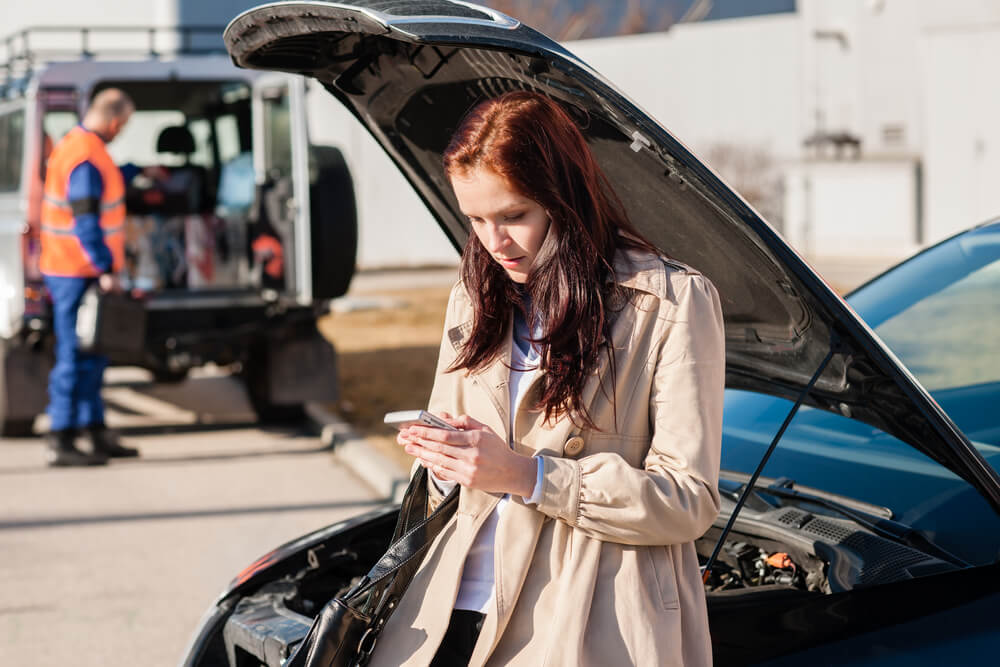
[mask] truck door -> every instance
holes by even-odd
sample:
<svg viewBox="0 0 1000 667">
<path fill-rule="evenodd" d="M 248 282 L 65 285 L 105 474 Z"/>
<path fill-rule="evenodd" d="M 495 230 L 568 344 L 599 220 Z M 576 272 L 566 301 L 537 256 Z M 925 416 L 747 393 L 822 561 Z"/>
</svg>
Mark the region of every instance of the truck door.
<svg viewBox="0 0 1000 667">
<path fill-rule="evenodd" d="M 253 242 L 261 252 L 267 252 L 269 240 L 259 241 L 262 237 L 271 236 L 280 242 L 283 274 L 280 278 L 273 274 L 277 264 L 263 265 L 265 274 L 271 268 L 271 275 L 265 275 L 263 284 L 276 279 L 281 291 L 302 305 L 310 305 L 313 299 L 311 254 L 308 143 L 305 113 L 305 83 L 302 77 L 269 74 L 258 78 L 254 85 L 252 102 L 253 148 L 254 167 L 260 200 L 260 216 Z"/>
<path fill-rule="evenodd" d="M 22 257 L 22 238 L 26 222 L 25 189 L 26 191 L 25 174 L 27 166 L 25 162 L 26 105 L 23 99 L 0 103 L 0 338 L 8 338 L 18 329 L 18 323 L 24 312 L 24 277 Z"/>
</svg>

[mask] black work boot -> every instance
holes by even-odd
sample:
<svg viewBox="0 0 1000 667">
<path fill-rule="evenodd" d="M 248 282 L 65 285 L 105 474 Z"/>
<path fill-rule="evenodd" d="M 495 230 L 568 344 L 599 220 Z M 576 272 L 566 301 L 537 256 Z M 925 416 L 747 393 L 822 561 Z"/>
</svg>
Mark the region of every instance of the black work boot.
<svg viewBox="0 0 1000 667">
<path fill-rule="evenodd" d="M 93 450 L 96 454 L 100 454 L 110 458 L 127 458 L 139 456 L 139 452 L 136 448 L 126 447 L 121 444 L 117 432 L 108 429 L 104 424 L 87 426 L 86 433 L 92 445 Z"/>
<path fill-rule="evenodd" d="M 98 452 L 88 453 L 80 450 L 75 446 L 76 429 L 64 429 L 50 432 L 46 436 L 48 450 L 48 465 L 52 467 L 106 465 L 108 459 L 107 455 Z"/>
</svg>

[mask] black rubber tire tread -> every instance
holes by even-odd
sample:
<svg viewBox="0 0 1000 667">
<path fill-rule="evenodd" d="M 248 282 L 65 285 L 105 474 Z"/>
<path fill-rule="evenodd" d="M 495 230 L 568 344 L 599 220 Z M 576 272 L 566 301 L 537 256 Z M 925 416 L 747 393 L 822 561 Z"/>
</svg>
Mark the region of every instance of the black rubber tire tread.
<svg viewBox="0 0 1000 667">
<path fill-rule="evenodd" d="M 0 437 L 14 438 L 33 437 L 33 430 L 34 416 L 26 417 L 7 417 L 8 401 L 6 382 L 6 370 L 8 341 L 0 339 Z"/>
<path fill-rule="evenodd" d="M 189 374 L 189 370 L 185 369 L 180 371 L 173 371 L 165 369 L 155 369 L 151 371 L 152 373 L 154 382 L 161 384 L 177 384 L 186 380 Z"/>
<path fill-rule="evenodd" d="M 347 292 L 354 273 L 357 259 L 358 229 L 357 209 L 353 180 L 343 155 L 339 149 L 332 146 L 317 145 L 309 147 L 312 171 L 315 175 L 310 187 L 310 199 L 313 295 L 314 300 L 337 298 Z"/>
<path fill-rule="evenodd" d="M 0 423 L 0 437 L 15 438 L 25 438 L 34 436 L 33 428 L 34 418 L 18 419 L 14 417 L 9 419 L 3 419 Z"/>
<path fill-rule="evenodd" d="M 276 404 L 269 401 L 268 388 L 268 354 L 266 341 L 261 341 L 251 345 L 249 358 L 243 363 L 241 375 L 246 387 L 248 397 L 260 423 L 284 423 L 301 421 L 305 418 L 304 404 Z"/>
</svg>

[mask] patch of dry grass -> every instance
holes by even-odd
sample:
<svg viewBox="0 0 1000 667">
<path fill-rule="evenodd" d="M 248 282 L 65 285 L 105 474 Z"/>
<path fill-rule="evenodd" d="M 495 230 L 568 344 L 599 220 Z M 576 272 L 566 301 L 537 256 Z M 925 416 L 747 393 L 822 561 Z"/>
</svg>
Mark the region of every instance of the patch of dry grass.
<svg viewBox="0 0 1000 667">
<path fill-rule="evenodd" d="M 321 333 L 337 347 L 342 400 L 331 407 L 386 455 L 408 469 L 413 460 L 395 444 L 394 431 L 384 426 L 382 417 L 388 411 L 424 408 L 428 402 L 435 370 L 450 286 L 381 292 L 377 295 L 397 305 L 380 309 L 330 314 L 320 319 L 318 325 Z"/>
</svg>

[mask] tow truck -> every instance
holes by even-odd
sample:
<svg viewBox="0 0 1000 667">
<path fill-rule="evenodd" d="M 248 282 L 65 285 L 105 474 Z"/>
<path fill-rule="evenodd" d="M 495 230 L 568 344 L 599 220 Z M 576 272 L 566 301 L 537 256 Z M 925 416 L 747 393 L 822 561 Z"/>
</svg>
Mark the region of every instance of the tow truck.
<svg viewBox="0 0 1000 667">
<path fill-rule="evenodd" d="M 300 417 L 305 400 L 333 400 L 338 392 L 335 349 L 317 332 L 316 319 L 328 310 L 329 300 L 345 294 L 356 266 L 357 217 L 352 176 L 337 147 L 310 144 L 305 112 L 305 79 L 293 74 L 255 72 L 235 67 L 222 47 L 222 27 L 81 27 L 26 29 L 0 41 L 0 435 L 27 436 L 46 403 L 47 376 L 52 364 L 51 303 L 38 268 L 40 212 L 47 156 L 55 143 L 80 120 L 92 96 L 106 87 L 120 87 L 134 99 L 136 110 L 122 134 L 108 146 L 113 157 L 133 174 L 127 190 L 127 262 L 121 278 L 143 301 L 143 321 L 129 343 L 109 353 L 112 364 L 147 368 L 156 381 L 179 381 L 194 367 L 210 363 L 230 368 L 244 380 L 253 407 L 263 420 Z"/>
</svg>

